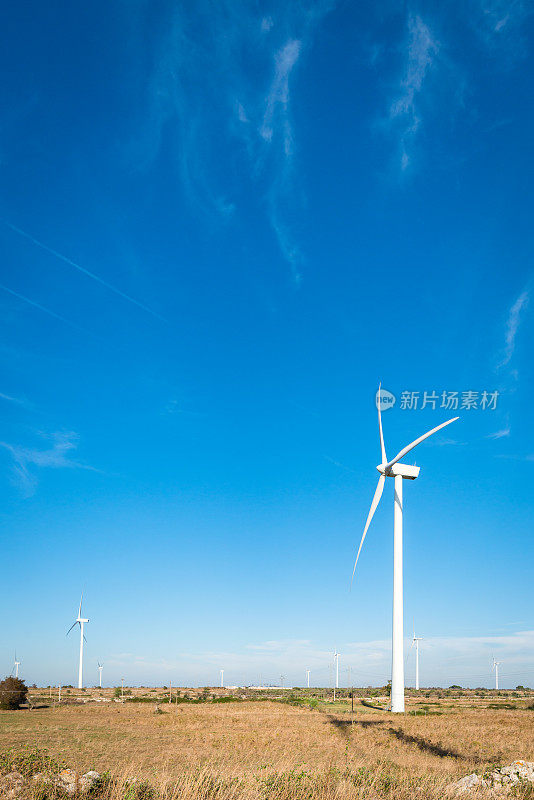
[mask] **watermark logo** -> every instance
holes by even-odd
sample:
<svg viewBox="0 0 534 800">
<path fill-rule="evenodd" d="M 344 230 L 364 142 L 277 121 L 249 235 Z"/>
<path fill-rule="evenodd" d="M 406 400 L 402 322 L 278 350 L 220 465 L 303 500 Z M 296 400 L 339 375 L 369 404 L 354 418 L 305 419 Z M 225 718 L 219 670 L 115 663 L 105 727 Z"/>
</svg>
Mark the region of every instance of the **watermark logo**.
<svg viewBox="0 0 534 800">
<path fill-rule="evenodd" d="M 378 410 L 379 408 L 381 412 L 387 410 L 391 408 L 395 405 L 396 399 L 395 395 L 388 391 L 384 389 L 380 389 L 376 392 L 375 399 L 375 403 Z"/>
<path fill-rule="evenodd" d="M 413 391 L 403 390 L 400 394 L 398 407 L 402 410 L 422 410 L 428 408 L 434 410 L 444 409 L 449 411 L 496 410 L 499 398 L 499 392 L 485 390 L 449 391 L 435 390 Z M 379 389 L 375 395 L 375 405 L 382 412 L 392 408 L 397 402 L 396 395 L 384 389 Z"/>
<path fill-rule="evenodd" d="M 404 410 L 412 410 L 429 408 L 433 410 L 440 409 L 453 410 L 496 410 L 499 396 L 499 391 L 480 391 L 476 390 L 460 391 L 401 391 L 400 408 Z"/>
</svg>

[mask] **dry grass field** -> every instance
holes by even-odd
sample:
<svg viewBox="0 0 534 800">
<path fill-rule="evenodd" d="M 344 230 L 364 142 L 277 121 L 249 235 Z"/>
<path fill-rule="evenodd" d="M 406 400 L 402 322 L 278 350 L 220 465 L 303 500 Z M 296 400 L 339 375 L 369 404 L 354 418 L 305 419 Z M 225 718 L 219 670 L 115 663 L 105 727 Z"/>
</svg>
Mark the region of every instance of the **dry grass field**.
<svg viewBox="0 0 534 800">
<path fill-rule="evenodd" d="M 357 705 L 353 719 L 346 711 L 334 711 L 325 704 L 316 710 L 265 701 L 224 704 L 203 704 L 161 705 L 159 714 L 152 703 L 91 703 L 13 712 L 0 711 L 0 750 L 19 749 L 28 745 L 42 748 L 79 773 L 92 769 L 122 777 L 147 779 L 159 794 L 178 794 L 184 798 L 218 797 L 222 800 L 275 798 L 443 798 L 446 785 L 465 774 L 497 764 L 507 764 L 518 758 L 534 761 L 534 711 L 525 709 L 488 709 L 462 703 L 445 702 L 432 714 L 418 716 L 389 714 Z"/>
</svg>

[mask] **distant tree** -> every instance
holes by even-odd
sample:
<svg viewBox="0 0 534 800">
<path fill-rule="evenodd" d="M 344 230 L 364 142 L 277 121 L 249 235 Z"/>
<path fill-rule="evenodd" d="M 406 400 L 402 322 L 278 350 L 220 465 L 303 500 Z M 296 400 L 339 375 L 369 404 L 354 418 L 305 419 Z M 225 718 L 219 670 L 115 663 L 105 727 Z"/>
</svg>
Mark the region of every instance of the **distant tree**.
<svg viewBox="0 0 534 800">
<path fill-rule="evenodd" d="M 519 691 L 525 691 L 525 687 L 522 685 L 518 685 L 517 687 L 516 685 L 516 690 Z"/>
<path fill-rule="evenodd" d="M 459 685 L 454 684 L 449 687 L 449 689 L 453 689 L 458 690 L 464 688 Z"/>
<path fill-rule="evenodd" d="M 18 678 L 10 677 L 6 677 L 0 684 L 0 709 L 13 710 L 18 709 L 21 704 L 26 702 L 28 690 L 24 682 Z"/>
</svg>

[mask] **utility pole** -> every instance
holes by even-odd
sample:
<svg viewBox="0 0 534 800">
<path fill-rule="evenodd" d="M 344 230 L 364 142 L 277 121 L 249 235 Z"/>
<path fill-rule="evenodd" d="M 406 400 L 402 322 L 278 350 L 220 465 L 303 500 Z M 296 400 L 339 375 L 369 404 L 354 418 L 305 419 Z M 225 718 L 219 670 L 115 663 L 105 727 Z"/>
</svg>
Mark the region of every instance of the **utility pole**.
<svg viewBox="0 0 534 800">
<path fill-rule="evenodd" d="M 169 704 L 173 703 L 172 702 L 172 681 L 171 679 L 169 686 Z"/>
<path fill-rule="evenodd" d="M 121 698 L 123 702 L 124 696 L 124 678 L 121 678 Z"/>
<path fill-rule="evenodd" d="M 61 700 L 61 683 L 58 688 L 58 701 L 60 704 Z"/>
</svg>

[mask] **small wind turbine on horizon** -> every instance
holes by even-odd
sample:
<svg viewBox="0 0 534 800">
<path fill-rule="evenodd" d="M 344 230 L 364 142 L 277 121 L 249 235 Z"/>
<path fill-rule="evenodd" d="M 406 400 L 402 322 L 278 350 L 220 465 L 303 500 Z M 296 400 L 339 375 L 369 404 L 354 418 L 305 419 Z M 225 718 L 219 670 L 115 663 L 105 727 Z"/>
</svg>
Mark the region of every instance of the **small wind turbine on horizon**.
<svg viewBox="0 0 534 800">
<path fill-rule="evenodd" d="M 82 592 L 78 615 L 72 626 L 68 630 L 66 635 L 68 636 L 72 629 L 78 624 L 80 625 L 80 642 L 79 663 L 78 684 L 78 688 L 83 688 L 83 645 L 86 640 L 84 634 L 84 624 L 88 623 L 90 619 L 82 618 L 81 613 L 83 596 Z"/>
<path fill-rule="evenodd" d="M 221 669 L 220 672 L 220 684 L 221 688 L 224 688 L 224 669 Z"/>
<path fill-rule="evenodd" d="M 387 460 L 382 427 L 381 412 L 381 385 L 379 385 L 376 400 L 382 461 L 377 467 L 380 475 L 367 519 L 354 566 L 352 579 L 354 576 L 361 550 L 370 524 L 382 495 L 386 477 L 394 477 L 394 556 L 393 601 L 392 656 L 391 711 L 399 714 L 405 711 L 404 698 L 403 613 L 403 547 L 402 543 L 403 511 L 403 500 L 402 495 L 403 479 L 415 480 L 419 476 L 420 467 L 400 463 L 401 458 L 430 436 L 459 418 L 455 417 L 435 427 L 406 446 L 391 460 Z"/>
<path fill-rule="evenodd" d="M 17 660 L 16 650 L 15 653 L 13 670 L 15 673 L 14 677 L 18 680 L 20 661 Z"/>
<path fill-rule="evenodd" d="M 306 669 L 307 681 L 307 688 L 310 688 L 310 669 Z"/>
<path fill-rule="evenodd" d="M 422 641 L 422 637 L 415 637 L 415 628 L 414 630 L 412 642 L 412 648 L 415 644 L 415 689 L 419 691 L 419 642 Z"/>
<path fill-rule="evenodd" d="M 493 657 L 493 664 L 492 668 L 495 672 L 495 689 L 498 690 L 499 688 L 499 678 L 498 671 L 499 665 L 503 662 L 497 661 Z"/>
<path fill-rule="evenodd" d="M 102 675 L 103 665 L 101 665 L 98 661 L 99 679 L 99 688 L 102 688 Z"/>
<path fill-rule="evenodd" d="M 337 652 L 337 647 L 334 653 L 334 659 L 336 667 L 335 689 L 339 689 L 339 661 L 340 653 Z"/>
</svg>

